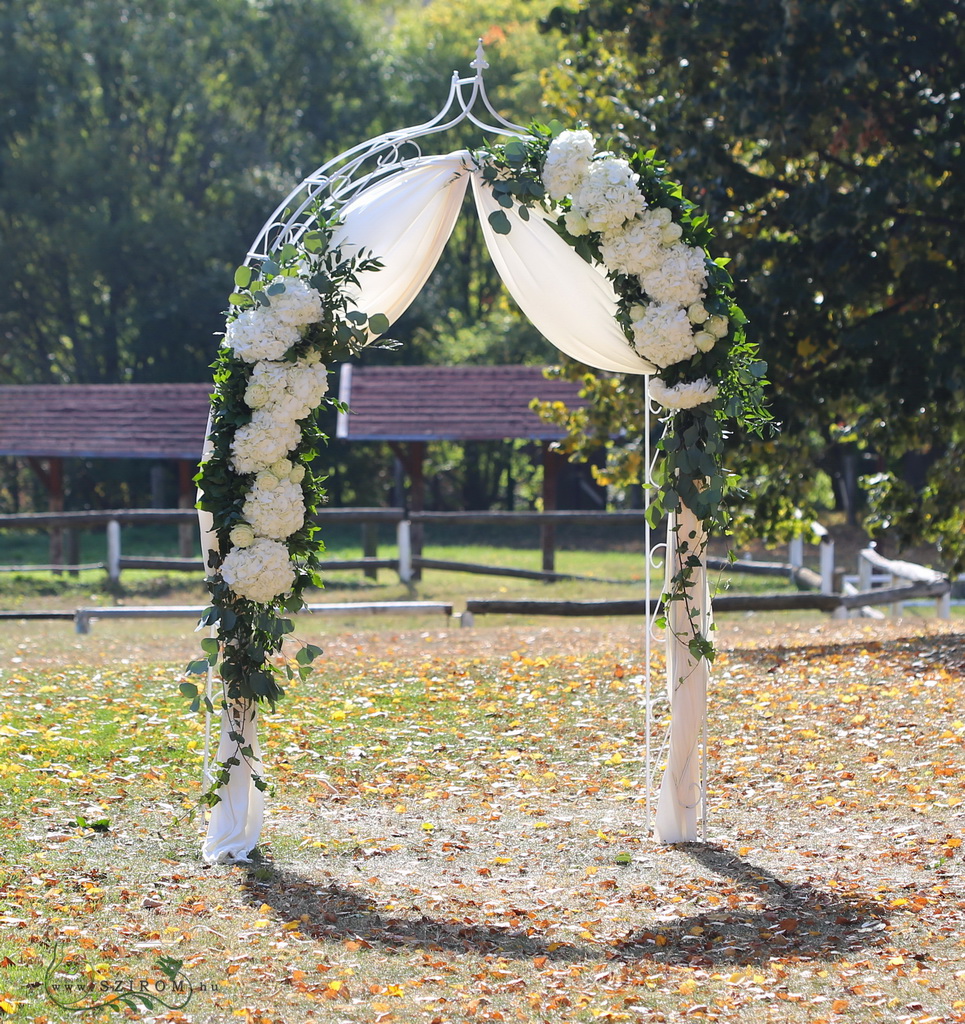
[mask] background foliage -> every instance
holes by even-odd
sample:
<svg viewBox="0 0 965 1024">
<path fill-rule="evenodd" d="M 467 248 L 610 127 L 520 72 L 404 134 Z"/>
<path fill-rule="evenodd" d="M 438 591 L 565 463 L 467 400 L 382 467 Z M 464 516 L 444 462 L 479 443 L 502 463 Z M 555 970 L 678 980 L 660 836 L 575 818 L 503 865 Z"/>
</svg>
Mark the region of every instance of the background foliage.
<svg viewBox="0 0 965 1024">
<path fill-rule="evenodd" d="M 909 484 L 877 487 L 879 498 L 901 498 L 904 539 L 942 540 L 949 562 L 963 559 L 961 449 L 965 413 L 961 345 L 965 308 L 959 282 L 963 275 L 965 206 L 961 168 L 965 36 L 958 4 L 947 0 L 824 3 L 813 0 L 736 0 L 725 5 L 666 0 L 643 3 L 590 1 L 555 7 L 548 24 L 569 33 L 572 61 L 547 73 L 547 101 L 588 117 L 596 129 L 631 144 L 656 144 L 692 197 L 708 211 L 741 289 L 740 299 L 768 363 L 782 438 L 735 452 L 750 488 L 755 525 L 775 534 L 793 528 L 793 508 L 814 509 L 814 467 L 824 468 L 838 482 L 839 500 L 854 517 L 856 489 L 848 485 L 863 467 L 928 478 L 927 501 L 919 506 Z M 618 384 L 611 408 L 624 423 L 639 404 L 635 392 Z M 891 518 L 882 505 L 879 522 Z"/>
<path fill-rule="evenodd" d="M 394 126 L 421 121 L 440 108 L 452 69 L 465 72 L 479 37 L 492 63 L 486 79 L 498 108 L 512 119 L 585 119 L 596 134 L 621 146 L 653 146 L 718 229 L 714 253 L 728 255 L 751 332 L 768 361 L 781 437 L 733 452 L 751 496 L 742 513 L 758 534 L 784 535 L 831 496 L 854 521 L 863 512 L 857 479 L 863 472 L 884 473 L 873 490 L 875 520 L 899 539 L 939 541 L 949 564 L 965 555 L 965 408 L 961 346 L 965 299 L 961 287 L 965 214 L 961 166 L 965 37 L 958 0 L 838 0 L 734 0 L 726 5 L 675 0 L 430 0 L 387 0 L 361 5 L 341 0 L 136 0 L 122 9 L 108 0 L 0 0 L 0 274 L 0 383 L 206 380 L 233 266 L 280 195 L 311 169 L 350 144 Z M 557 358 L 502 293 L 473 222 L 462 217 L 442 267 L 394 332 L 406 345 L 373 358 L 425 362 L 549 362 Z M 380 503 L 391 490 L 391 472 L 373 473 L 371 453 L 336 445 L 326 454 L 335 490 L 346 502 Z M 605 441 L 640 412 L 638 390 L 606 377 L 590 387 L 607 397 L 592 419 Z M 457 459 L 448 490 L 496 494 Z M 451 149 L 479 142 L 472 132 L 442 140 Z M 93 486 L 77 484 L 74 503 L 95 501 Z M 535 480 L 523 472 L 518 497 L 529 501 Z M 494 476 L 496 459 L 483 452 L 482 473 Z M 574 434 L 569 447 L 588 454 L 590 447 Z M 611 480 L 615 496 L 632 476 Z"/>
</svg>

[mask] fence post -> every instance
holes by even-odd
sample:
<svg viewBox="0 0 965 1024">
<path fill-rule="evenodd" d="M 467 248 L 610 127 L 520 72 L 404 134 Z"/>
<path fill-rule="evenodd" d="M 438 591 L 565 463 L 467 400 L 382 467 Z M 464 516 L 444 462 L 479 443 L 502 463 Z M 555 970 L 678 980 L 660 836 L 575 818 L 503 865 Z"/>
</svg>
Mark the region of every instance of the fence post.
<svg viewBox="0 0 965 1024">
<path fill-rule="evenodd" d="M 367 522 L 362 524 L 362 535 L 363 557 L 368 558 L 378 558 L 378 524 L 373 522 Z M 364 577 L 376 580 L 378 576 L 378 568 L 368 567 L 364 570 Z"/>
<path fill-rule="evenodd" d="M 118 583 L 120 579 L 121 539 L 121 528 L 118 520 L 113 519 L 108 522 L 106 530 L 107 542 L 107 567 L 108 577 L 111 583 Z"/>
<path fill-rule="evenodd" d="M 863 555 L 863 553 L 859 552 L 858 559 L 858 584 L 860 591 L 867 592 L 872 589 L 872 568 L 871 564 Z"/>
<path fill-rule="evenodd" d="M 828 534 L 821 538 L 820 549 L 821 594 L 834 594 L 834 585 L 833 581 L 835 562 L 835 547 L 834 542 Z"/>
<path fill-rule="evenodd" d="M 936 609 L 938 617 L 942 619 L 949 619 L 951 616 L 951 589 L 936 600 Z"/>
<path fill-rule="evenodd" d="M 397 536 L 399 563 L 398 571 L 401 582 L 408 584 L 412 579 L 413 570 L 412 563 L 411 530 L 411 521 L 403 518 L 397 525 Z"/>
<path fill-rule="evenodd" d="M 803 537 L 793 537 L 789 543 L 788 550 L 788 556 L 789 564 L 795 568 L 801 568 L 803 565 Z"/>
</svg>

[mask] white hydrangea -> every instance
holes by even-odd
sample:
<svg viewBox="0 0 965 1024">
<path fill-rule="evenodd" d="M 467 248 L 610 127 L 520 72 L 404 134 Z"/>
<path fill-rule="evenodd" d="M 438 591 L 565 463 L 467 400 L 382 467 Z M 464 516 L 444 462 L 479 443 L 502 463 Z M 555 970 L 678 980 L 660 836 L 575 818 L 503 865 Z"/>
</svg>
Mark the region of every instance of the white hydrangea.
<svg viewBox="0 0 965 1024">
<path fill-rule="evenodd" d="M 247 493 L 242 513 L 257 535 L 277 540 L 283 540 L 298 530 L 304 524 L 306 511 L 301 487 L 287 479 L 280 481 L 270 474 L 274 484 L 268 489 L 261 485 L 261 473 L 255 484 Z"/>
<path fill-rule="evenodd" d="M 665 367 L 690 358 L 697 352 L 692 326 L 685 310 L 678 306 L 655 303 L 647 307 L 642 317 L 633 323 L 634 345 L 639 354 L 659 367 Z"/>
<path fill-rule="evenodd" d="M 278 541 L 266 538 L 258 538 L 248 546 L 232 548 L 225 557 L 220 570 L 222 578 L 236 595 L 257 603 L 264 604 L 290 591 L 295 579 L 287 547 Z"/>
<path fill-rule="evenodd" d="M 708 378 L 702 378 L 693 382 L 683 382 L 673 386 L 668 386 L 658 378 L 652 378 L 649 383 L 649 393 L 651 398 L 664 407 L 674 409 L 689 409 L 713 401 L 718 396 L 718 388 L 710 382 Z"/>
<path fill-rule="evenodd" d="M 280 360 L 287 350 L 299 340 L 298 328 L 282 320 L 268 307 L 259 306 L 242 313 L 227 325 L 224 343 L 242 360 L 253 363 L 262 360 Z"/>
<path fill-rule="evenodd" d="M 594 152 L 594 139 L 588 131 L 582 130 L 576 131 L 568 130 L 562 132 L 550 143 L 542 171 L 542 181 L 548 196 L 552 199 L 558 201 L 575 192 L 589 168 L 590 161 Z"/>
<path fill-rule="evenodd" d="M 646 202 L 636 185 L 640 177 L 632 171 L 627 160 L 608 156 L 591 163 L 588 171 L 572 198 L 573 207 L 585 217 L 591 231 L 603 232 L 617 230 L 646 208 Z"/>
<path fill-rule="evenodd" d="M 676 244 L 664 250 L 665 255 L 659 266 L 640 274 L 640 282 L 643 289 L 655 302 L 689 307 L 700 301 L 706 282 L 706 273 L 703 251 L 683 244 Z"/>
<path fill-rule="evenodd" d="M 666 250 L 661 245 L 660 227 L 645 216 L 636 218 L 623 227 L 603 234 L 601 242 L 601 253 L 603 261 L 609 270 L 629 275 L 641 275 L 661 265 Z"/>
<path fill-rule="evenodd" d="M 273 288 L 280 283 L 284 283 L 284 291 L 267 295 L 272 313 L 282 322 L 296 328 L 300 326 L 316 323 L 322 317 L 322 303 L 320 293 L 300 277 L 274 278 L 268 288 Z"/>
<path fill-rule="evenodd" d="M 275 419 L 270 411 L 261 408 L 254 412 L 250 423 L 238 428 L 231 445 L 232 466 L 236 473 L 243 475 L 264 470 L 296 448 L 301 440 L 301 431 L 296 421 Z"/>
<path fill-rule="evenodd" d="M 328 390 L 328 375 L 326 366 L 310 356 L 293 363 L 282 363 L 266 361 L 256 363 L 244 397 L 247 405 L 251 408 L 269 410 L 275 418 L 287 420 L 301 420 L 317 407 Z"/>
</svg>

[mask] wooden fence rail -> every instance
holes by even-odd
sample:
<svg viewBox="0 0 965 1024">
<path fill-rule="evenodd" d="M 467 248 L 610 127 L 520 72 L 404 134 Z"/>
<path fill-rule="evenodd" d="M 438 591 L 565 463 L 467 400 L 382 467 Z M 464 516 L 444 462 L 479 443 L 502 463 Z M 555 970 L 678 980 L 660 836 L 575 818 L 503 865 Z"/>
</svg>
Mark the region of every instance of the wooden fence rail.
<svg viewBox="0 0 965 1024">
<path fill-rule="evenodd" d="M 761 562 L 708 558 L 709 569 L 787 578 L 805 592 L 748 595 L 724 594 L 713 601 L 718 611 L 823 610 L 841 618 L 853 611 L 880 617 L 876 607 L 891 603 L 898 612 L 906 600 L 935 598 L 941 617 L 949 617 L 951 581 L 940 572 L 908 562 L 884 558 L 872 546 L 860 551 L 857 575 L 848 576 L 835 567 L 833 539 L 816 523 L 812 533 L 820 542 L 820 573 L 802 566 L 801 544 L 792 542 L 789 562 Z M 494 525 L 544 528 L 556 524 L 611 526 L 618 524 L 645 525 L 645 514 L 639 510 L 603 512 L 572 511 L 528 512 L 408 512 L 401 508 L 326 508 L 316 513 L 316 523 L 353 523 L 363 525 L 363 557 L 359 559 L 329 560 L 320 564 L 323 571 L 361 570 L 373 578 L 379 569 L 396 570 L 404 583 L 417 578 L 421 568 L 549 581 L 571 579 L 616 583 L 627 582 L 557 572 L 546 566 L 546 533 L 541 534 L 545 567 L 535 570 L 424 558 L 415 541 L 424 525 Z M 73 571 L 105 568 L 111 581 L 117 583 L 123 570 L 142 569 L 204 573 L 205 566 L 199 557 L 126 557 L 121 552 L 121 525 L 160 523 L 197 525 L 197 512 L 190 509 L 115 510 L 12 514 L 0 514 L 0 529 L 67 530 L 107 529 L 107 561 L 81 564 L 0 566 L 0 571 Z M 613 602 L 470 601 L 466 609 L 472 614 L 523 612 L 529 614 L 643 614 L 645 599 Z M 398 558 L 378 559 L 374 527 L 381 523 L 396 525 Z"/>
</svg>

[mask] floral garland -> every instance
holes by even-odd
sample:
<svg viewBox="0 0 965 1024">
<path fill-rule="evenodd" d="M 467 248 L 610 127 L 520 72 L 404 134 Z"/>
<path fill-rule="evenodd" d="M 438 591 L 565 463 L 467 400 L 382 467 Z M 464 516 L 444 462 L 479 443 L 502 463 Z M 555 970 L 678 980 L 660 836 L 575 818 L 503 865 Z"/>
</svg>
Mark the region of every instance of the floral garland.
<svg viewBox="0 0 965 1024">
<path fill-rule="evenodd" d="M 309 644 L 299 649 L 294 666 L 281 655 L 283 641 L 294 627 L 288 615 L 304 607 L 303 593 L 309 585 L 322 586 L 316 572 L 323 547 L 312 518 L 325 497 L 324 478 L 312 464 L 325 437 L 315 423 L 315 413 L 322 404 L 343 408 L 328 395 L 328 362 L 353 355 L 389 326 L 383 314 L 367 316 L 351 308 L 347 296 L 359 273 L 381 269 L 378 260 L 360 255 L 346 257 L 329 243 L 338 220 L 320 208 L 315 215 L 316 228 L 254 267 L 238 267 L 224 335 L 215 364 L 208 450 L 196 478 L 200 494 L 198 508 L 211 514 L 216 545 L 209 553 L 206 583 L 212 600 L 200 624 L 215 627 L 217 635 L 201 642 L 206 657 L 189 664 L 188 673 L 203 673 L 217 666 L 223 683 L 222 708 L 232 716 L 230 736 L 237 745 L 236 756 L 221 764 L 210 790 L 202 799 L 213 805 L 233 766 L 247 760 L 257 788 L 266 789 L 242 735 L 244 718 L 262 701 L 272 707 L 284 695 L 283 682 L 306 674 L 320 649 Z M 203 700 L 209 712 L 215 709 L 191 681 L 179 686 L 197 711 Z"/>
<path fill-rule="evenodd" d="M 247 760 L 257 788 L 266 789 L 242 733 L 244 720 L 261 701 L 272 707 L 284 694 L 282 682 L 307 673 L 320 648 L 303 645 L 293 664 L 280 653 L 308 585 L 322 585 L 316 573 L 323 548 L 312 518 L 325 497 L 323 478 L 312 465 L 324 436 L 315 424 L 315 411 L 325 403 L 341 408 L 327 393 L 327 363 L 354 355 L 389 327 L 385 315 L 368 316 L 352 308 L 348 295 L 359 273 L 381 269 L 377 258 L 345 255 L 331 243 L 338 216 L 321 206 L 314 211 L 316 228 L 255 266 L 238 267 L 223 340 L 215 364 L 208 451 L 198 473 L 199 509 L 211 513 L 216 544 L 208 556 L 210 605 L 201 621 L 217 634 L 201 642 L 205 657 L 187 666 L 195 674 L 218 668 L 223 684 L 222 708 L 232 716 L 230 733 L 238 752 L 221 764 L 204 801 L 214 804 L 233 767 Z M 475 161 L 502 208 L 489 217 L 496 233 L 512 230 L 504 210 L 517 206 L 523 219 L 537 203 L 550 212 L 551 224 L 585 259 L 603 265 L 618 297 L 616 318 L 632 347 L 654 370 L 648 396 L 668 410 L 659 489 L 647 512 L 652 523 L 685 503 L 708 529 L 723 525 L 722 500 L 729 482 L 720 460 L 730 423 L 759 432 L 770 418 L 762 403 L 765 366 L 744 334 L 745 317 L 732 298 L 724 260 L 711 260 L 705 248 L 712 232 L 651 152 L 636 152 L 626 159 L 597 150 L 591 133 L 535 124 L 531 136 L 475 154 Z M 678 562 L 666 600 L 691 601 L 694 570 L 703 554 L 684 539 L 678 544 Z M 695 632 L 689 643 L 695 657 L 713 657 L 711 641 Z M 180 686 L 195 708 L 214 707 L 191 681 Z"/>
<path fill-rule="evenodd" d="M 686 505 L 705 528 L 702 544 L 678 536 L 677 559 L 664 602 L 683 601 L 688 607 L 687 622 L 696 622 L 690 613 L 696 574 L 710 530 L 727 530 L 723 496 L 734 483 L 721 463 L 726 440 L 734 426 L 758 434 L 771 419 L 764 403 L 766 366 L 745 334 L 746 318 L 735 301 L 725 259 L 713 259 L 705 249 L 712 236 L 705 217 L 683 195 L 679 184 L 667 180 L 665 166 L 652 151 L 638 151 L 625 158 L 599 151 L 589 130 L 568 130 L 555 121 L 550 126 L 532 125 L 531 135 L 476 154 L 476 162 L 502 208 L 489 216 L 493 231 L 506 234 L 512 227 L 505 210 L 517 207 L 522 218 L 538 203 L 549 215 L 551 225 L 584 259 L 603 266 L 617 296 L 616 318 L 633 350 L 653 368 L 648 397 L 665 409 L 666 429 L 658 446 L 665 454 L 654 471 L 658 487 L 646 514 L 651 524 Z M 694 627 L 688 642 L 694 658 L 714 658 L 713 644 Z"/>
</svg>

